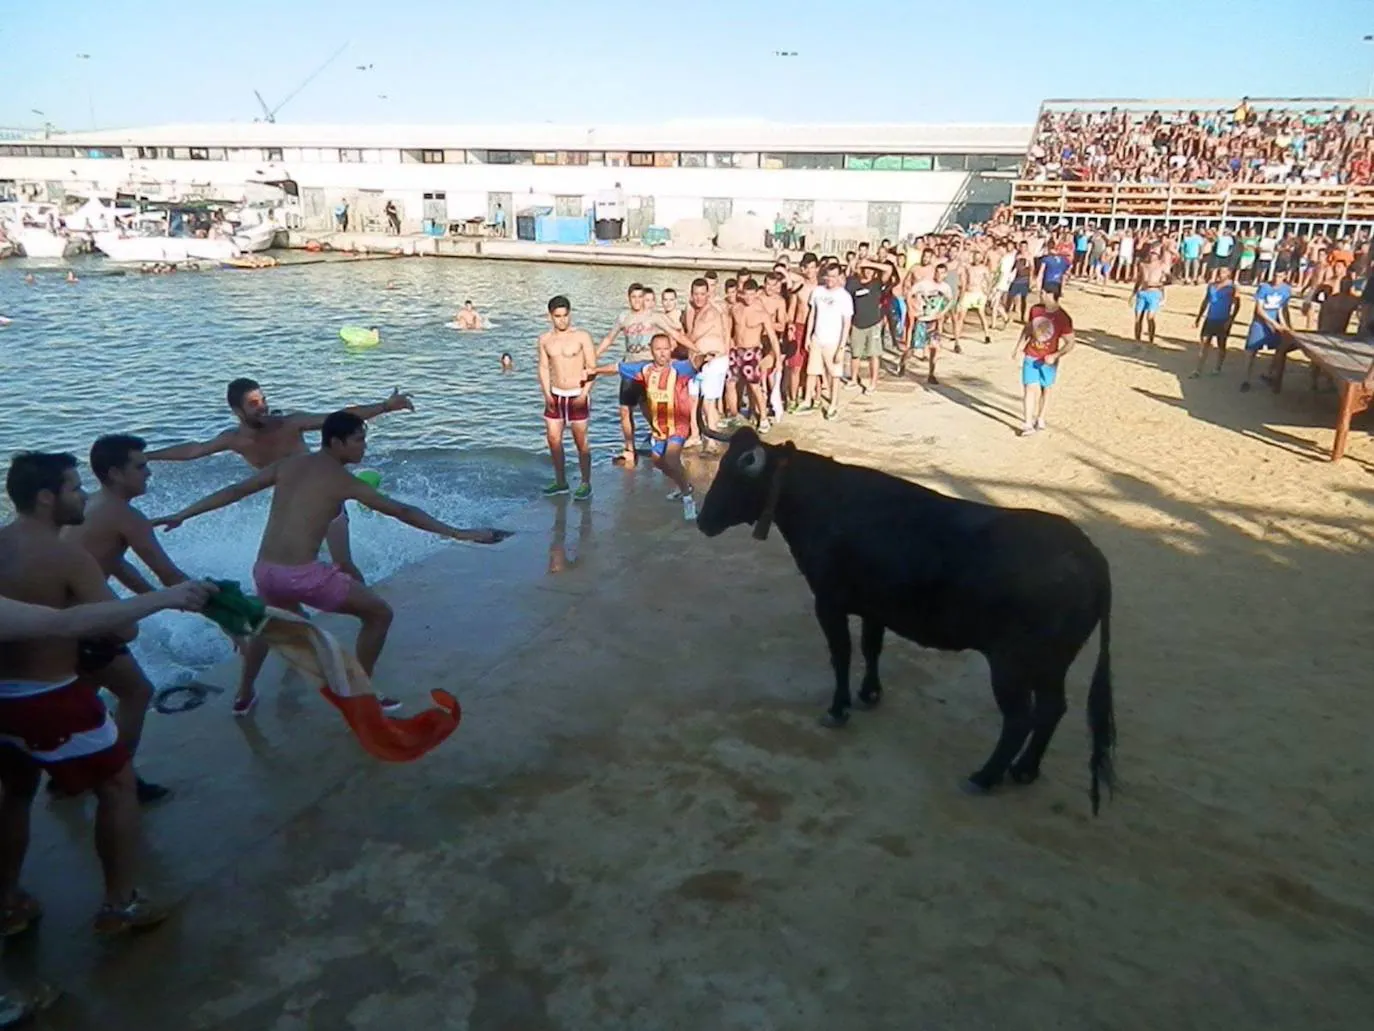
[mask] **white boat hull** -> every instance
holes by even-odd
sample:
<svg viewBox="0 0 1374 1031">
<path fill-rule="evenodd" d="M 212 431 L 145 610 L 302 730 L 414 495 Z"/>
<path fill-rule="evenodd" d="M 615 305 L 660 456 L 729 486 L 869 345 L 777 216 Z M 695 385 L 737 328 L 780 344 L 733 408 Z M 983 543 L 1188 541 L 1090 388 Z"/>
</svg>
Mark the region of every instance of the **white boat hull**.
<svg viewBox="0 0 1374 1031">
<path fill-rule="evenodd" d="M 14 240 L 28 258 L 51 259 L 60 259 L 79 252 L 81 248 L 80 241 L 44 229 L 30 228 L 22 228 L 15 231 Z"/>
<path fill-rule="evenodd" d="M 193 241 L 185 238 L 132 236 L 125 237 L 113 232 L 95 233 L 94 244 L 109 260 L 120 262 L 149 263 L 182 263 L 189 259 L 188 245 Z"/>
<path fill-rule="evenodd" d="M 240 249 L 232 239 L 220 238 L 189 238 L 183 241 L 187 246 L 188 257 L 192 260 L 219 262 L 228 260 L 240 254 Z"/>
<path fill-rule="evenodd" d="M 257 253 L 271 249 L 277 232 L 277 227 L 270 223 L 264 223 L 241 231 L 233 235 L 233 240 L 243 253 Z"/>
</svg>

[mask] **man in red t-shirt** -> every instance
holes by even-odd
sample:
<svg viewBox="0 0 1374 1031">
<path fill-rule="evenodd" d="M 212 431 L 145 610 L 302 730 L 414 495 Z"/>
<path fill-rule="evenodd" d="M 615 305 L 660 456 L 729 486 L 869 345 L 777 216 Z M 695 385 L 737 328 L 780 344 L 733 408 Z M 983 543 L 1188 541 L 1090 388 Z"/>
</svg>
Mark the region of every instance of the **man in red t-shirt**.
<svg viewBox="0 0 1374 1031">
<path fill-rule="evenodd" d="M 1024 329 L 1019 337 L 1012 358 L 1022 363 L 1023 403 L 1024 422 L 1019 434 L 1025 436 L 1046 428 L 1045 413 L 1048 395 L 1056 380 L 1059 360 L 1073 347 L 1073 321 L 1052 293 L 1042 291 L 1039 303 L 1030 308 Z"/>
</svg>

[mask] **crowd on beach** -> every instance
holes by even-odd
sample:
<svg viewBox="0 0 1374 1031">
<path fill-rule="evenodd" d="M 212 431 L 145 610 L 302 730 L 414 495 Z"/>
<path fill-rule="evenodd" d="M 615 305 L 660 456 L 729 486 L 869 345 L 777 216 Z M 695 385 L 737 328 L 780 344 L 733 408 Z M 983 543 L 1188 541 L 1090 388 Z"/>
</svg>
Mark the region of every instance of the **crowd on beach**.
<svg viewBox="0 0 1374 1031">
<path fill-rule="evenodd" d="M 1284 107 L 1257 107 L 1245 99 L 1230 110 L 1139 111 L 1115 107 L 1105 110 L 1044 110 L 1036 128 L 1023 172 L 1026 179 L 1158 184 L 1300 183 L 1368 185 L 1374 180 L 1374 108 L 1339 108 L 1298 110 Z"/>
</svg>

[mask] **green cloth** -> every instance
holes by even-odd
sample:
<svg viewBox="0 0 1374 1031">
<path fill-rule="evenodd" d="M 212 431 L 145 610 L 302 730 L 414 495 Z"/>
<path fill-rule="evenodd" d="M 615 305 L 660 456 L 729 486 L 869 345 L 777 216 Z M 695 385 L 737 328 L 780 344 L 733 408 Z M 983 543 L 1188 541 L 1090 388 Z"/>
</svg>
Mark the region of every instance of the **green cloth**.
<svg viewBox="0 0 1374 1031">
<path fill-rule="evenodd" d="M 219 592 L 210 597 L 202 611 L 203 615 L 221 627 L 226 633 L 236 637 L 248 636 L 256 632 L 266 620 L 266 604 L 256 596 L 244 594 L 237 581 L 212 580 Z"/>
</svg>

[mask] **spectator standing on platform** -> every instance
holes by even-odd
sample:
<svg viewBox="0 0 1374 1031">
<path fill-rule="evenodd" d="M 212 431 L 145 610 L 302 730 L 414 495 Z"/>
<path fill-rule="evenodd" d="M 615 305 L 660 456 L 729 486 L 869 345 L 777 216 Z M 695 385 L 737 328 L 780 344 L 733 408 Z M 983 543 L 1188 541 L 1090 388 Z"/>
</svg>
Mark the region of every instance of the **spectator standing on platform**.
<svg viewBox="0 0 1374 1031">
<path fill-rule="evenodd" d="M 1184 264 L 1183 279 L 1186 284 L 1194 285 L 1202 281 L 1201 268 L 1201 261 L 1205 240 L 1193 225 L 1184 236 L 1180 245 L 1180 255 Z"/>
</svg>

